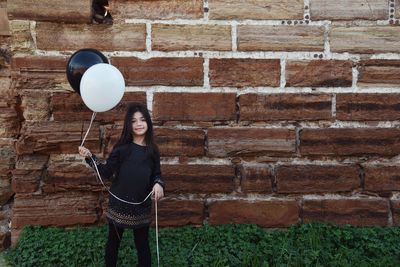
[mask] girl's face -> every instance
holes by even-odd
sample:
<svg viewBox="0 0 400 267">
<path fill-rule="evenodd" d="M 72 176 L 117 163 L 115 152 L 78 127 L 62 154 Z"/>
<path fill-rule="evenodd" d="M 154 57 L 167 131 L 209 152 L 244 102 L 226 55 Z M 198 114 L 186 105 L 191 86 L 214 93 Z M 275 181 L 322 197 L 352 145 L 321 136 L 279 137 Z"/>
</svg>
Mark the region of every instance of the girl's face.
<svg viewBox="0 0 400 267">
<path fill-rule="evenodd" d="M 132 123 L 133 135 L 136 136 L 141 136 L 145 135 L 146 131 L 147 131 L 148 127 L 147 123 L 142 113 L 140 112 L 135 112 L 133 115 Z"/>
</svg>

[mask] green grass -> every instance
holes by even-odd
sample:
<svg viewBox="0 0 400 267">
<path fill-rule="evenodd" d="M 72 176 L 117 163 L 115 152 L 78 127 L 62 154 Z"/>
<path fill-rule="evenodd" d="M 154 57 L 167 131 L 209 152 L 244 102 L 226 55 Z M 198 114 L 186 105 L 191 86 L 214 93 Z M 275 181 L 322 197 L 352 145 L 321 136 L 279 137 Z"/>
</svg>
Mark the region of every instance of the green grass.
<svg viewBox="0 0 400 267">
<path fill-rule="evenodd" d="M 161 266 L 212 266 L 216 267 L 223 266 L 263 266 L 380 266 L 385 267 L 400 266 L 400 227 L 375 227 L 363 228 L 315 223 L 295 225 L 287 229 L 275 230 L 268 230 L 252 225 L 232 225 L 172 228 L 164 228 L 159 231 L 160 259 Z M 15 249 L 6 251 L 5 256 L 11 266 L 103 266 L 104 246 L 107 234 L 107 226 L 100 227 L 80 228 L 69 230 L 58 228 L 26 227 L 21 234 L 19 242 Z M 125 231 L 122 242 L 119 257 L 119 266 L 136 266 L 136 258 L 131 231 Z M 153 255 L 153 265 L 156 266 L 155 231 L 151 230 L 151 247 Z"/>
</svg>

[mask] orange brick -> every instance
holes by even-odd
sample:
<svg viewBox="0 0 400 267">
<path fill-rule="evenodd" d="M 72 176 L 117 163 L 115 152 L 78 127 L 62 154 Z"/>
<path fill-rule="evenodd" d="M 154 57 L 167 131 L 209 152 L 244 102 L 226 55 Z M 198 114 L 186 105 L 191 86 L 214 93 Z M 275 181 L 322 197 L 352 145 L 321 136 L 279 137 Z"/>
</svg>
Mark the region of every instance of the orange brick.
<svg viewBox="0 0 400 267">
<path fill-rule="evenodd" d="M 382 26 L 373 26 L 363 27 L 332 27 L 330 34 L 330 47 L 332 52 L 344 52 L 365 54 L 382 53 L 400 53 L 400 46 L 397 44 L 400 37 L 400 27 Z"/>
<path fill-rule="evenodd" d="M 323 51 L 324 47 L 324 27 L 299 25 L 295 26 L 279 25 L 280 26 L 258 25 L 238 25 L 238 51 L 311 51 Z"/>
<path fill-rule="evenodd" d="M 210 155 L 218 157 L 251 156 L 266 156 L 287 155 L 294 154 L 296 149 L 295 144 L 295 131 L 293 130 L 280 128 L 269 129 L 257 128 L 232 128 L 225 127 L 227 128 L 210 128 L 208 131 L 208 150 Z"/>
<path fill-rule="evenodd" d="M 307 193 L 350 192 L 360 187 L 359 170 L 358 166 L 336 165 L 289 165 L 285 166 L 278 166 L 276 171 L 277 181 L 277 193 Z"/>
<path fill-rule="evenodd" d="M 37 46 L 38 49 L 63 51 L 64 50 L 77 50 L 86 47 L 92 47 L 102 51 L 116 51 L 120 50 L 133 51 L 144 51 L 146 47 L 146 26 L 143 24 L 124 24 L 108 25 L 68 24 L 39 22 L 36 26 Z"/>
<path fill-rule="evenodd" d="M 150 85 L 183 86 L 202 86 L 204 77 L 203 72 L 203 58 L 153 58 L 145 60 L 139 59 L 140 58 L 113 57 L 110 62 L 122 72 L 128 86 L 146 86 Z"/>
<path fill-rule="evenodd" d="M 193 0 L 189 1 L 185 0 L 154 0 L 150 1 L 146 0 L 136 0 L 134 1 L 109 1 L 112 16 L 114 20 L 121 21 L 128 19 L 150 19 L 154 20 L 163 19 L 165 20 L 170 19 L 199 19 L 203 17 L 203 0 Z"/>
<path fill-rule="evenodd" d="M 304 7 L 304 0 L 256 0 L 251 1 L 229 0 L 209 0 L 208 3 L 210 16 L 209 14 L 209 19 L 258 19 L 269 20 L 292 19 L 303 19 Z"/>
<path fill-rule="evenodd" d="M 163 177 L 168 185 L 165 192 L 174 194 L 185 193 L 232 193 L 234 189 L 235 168 L 230 165 L 184 165 L 186 164 L 174 165 L 167 164 L 162 166 Z"/>
<path fill-rule="evenodd" d="M 277 87 L 280 83 L 280 59 L 210 59 L 209 68 L 210 84 L 213 86 L 233 86 L 237 87 L 254 86 L 272 86 Z"/>
<path fill-rule="evenodd" d="M 169 51 L 194 50 L 201 51 L 215 50 L 216 51 L 228 51 L 232 49 L 231 38 L 231 27 L 224 25 L 183 25 L 161 24 L 156 24 L 152 26 L 152 50 Z"/>
<path fill-rule="evenodd" d="M 373 1 L 363 0 L 355 0 L 351 1 L 343 0 L 338 0 L 334 1 L 328 0 L 313 0 L 311 4 L 310 12 L 312 20 L 354 20 L 358 19 L 369 20 L 384 20 L 388 18 L 389 13 L 388 4 L 388 0 L 377 0 Z"/>
<path fill-rule="evenodd" d="M 365 174 L 365 190 L 369 191 L 378 192 L 383 192 L 400 191 L 400 183 L 399 174 L 400 168 L 397 166 L 386 166 L 380 165 L 376 166 L 372 165 L 367 165 L 364 170 Z"/>
<path fill-rule="evenodd" d="M 68 1 L 60 0 L 13 0 L 7 2 L 7 7 L 9 18 L 13 20 L 27 20 L 63 22 L 76 23 L 90 23 L 92 16 L 92 0 L 72 0 Z"/>
<path fill-rule="evenodd" d="M 383 86 L 396 87 L 400 82 L 400 60 L 366 60 L 360 62 L 358 68 L 358 79 L 357 86 L 366 86 L 370 87 Z"/>
<path fill-rule="evenodd" d="M 5 8 L 0 8 L 0 36 L 9 36 L 11 35 L 8 18 L 7 15 L 7 9 Z"/>
<path fill-rule="evenodd" d="M 204 219 L 204 205 L 203 201 L 195 200 L 180 200 L 169 198 L 164 198 L 162 201 L 158 202 L 158 220 L 159 226 L 182 226 L 190 224 L 193 225 L 202 225 Z"/>
<path fill-rule="evenodd" d="M 286 66 L 286 86 L 291 86 L 302 87 L 306 86 L 317 87 L 348 87 L 352 85 L 352 61 L 328 60 L 295 61 L 289 60 Z"/>
<path fill-rule="evenodd" d="M 341 120 L 352 120 L 377 121 L 381 120 L 383 121 L 396 120 L 400 119 L 400 112 L 399 108 L 400 98 L 400 94 L 372 94 L 367 93 L 363 94 L 337 94 L 336 99 L 336 117 Z"/>
<path fill-rule="evenodd" d="M 400 200 L 396 199 L 392 199 L 394 200 L 391 200 L 391 204 L 393 212 L 393 224 L 398 226 L 399 224 L 400 226 Z"/>
<path fill-rule="evenodd" d="M 295 120 L 328 120 L 332 119 L 332 96 L 327 94 L 248 94 L 244 94 L 239 96 L 240 118 L 241 121 L 263 121 L 286 120 L 292 121 Z"/>
<path fill-rule="evenodd" d="M 318 155 L 321 156 L 358 156 L 367 155 L 371 156 L 375 155 L 386 156 L 392 156 L 400 154 L 400 144 L 398 141 L 400 137 L 400 129 L 388 128 L 328 128 L 326 129 L 303 129 L 300 134 L 300 153 L 304 156 Z"/>
<path fill-rule="evenodd" d="M 272 180 L 274 179 L 273 175 L 272 170 L 268 165 L 255 165 L 257 166 L 242 165 L 239 170 L 241 178 L 241 182 L 240 183 L 242 192 L 247 193 L 272 193 Z"/>
<path fill-rule="evenodd" d="M 159 128 L 155 128 L 155 139 L 158 146 L 160 150 L 161 156 L 200 156 L 200 157 L 205 155 L 205 134 L 203 130 L 199 129 L 180 129 L 157 127 Z"/>
<path fill-rule="evenodd" d="M 230 121 L 235 119 L 236 115 L 235 109 L 236 99 L 236 94 L 232 93 L 157 93 L 154 95 L 153 110 L 153 115 L 155 120 L 162 120 L 193 121 Z"/>
<path fill-rule="evenodd" d="M 361 198 L 357 199 L 312 199 L 304 201 L 303 212 L 303 218 L 305 222 L 318 221 L 341 224 L 348 224 L 360 226 L 369 226 L 378 225 L 385 226 L 388 224 L 389 210 L 389 204 L 387 199 L 375 198 L 366 198 L 364 199 Z"/>
</svg>

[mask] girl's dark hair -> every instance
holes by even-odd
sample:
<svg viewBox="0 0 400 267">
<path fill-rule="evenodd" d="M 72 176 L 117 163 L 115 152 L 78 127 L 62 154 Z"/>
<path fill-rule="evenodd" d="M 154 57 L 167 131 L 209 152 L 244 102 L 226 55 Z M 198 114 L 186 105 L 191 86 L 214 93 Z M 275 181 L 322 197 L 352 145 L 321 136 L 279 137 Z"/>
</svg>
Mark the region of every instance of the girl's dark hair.
<svg viewBox="0 0 400 267">
<path fill-rule="evenodd" d="M 147 151 L 150 156 L 154 155 L 154 153 L 158 151 L 158 149 L 154 141 L 153 126 L 150 114 L 146 106 L 140 103 L 135 103 L 135 102 L 128 105 L 127 110 L 125 116 L 124 123 L 121 135 L 117 143 L 116 143 L 115 147 L 126 144 L 129 144 L 133 142 L 133 134 L 132 121 L 134 113 L 139 112 L 142 114 L 145 119 L 148 128 L 145 134 L 145 140 Z"/>
</svg>

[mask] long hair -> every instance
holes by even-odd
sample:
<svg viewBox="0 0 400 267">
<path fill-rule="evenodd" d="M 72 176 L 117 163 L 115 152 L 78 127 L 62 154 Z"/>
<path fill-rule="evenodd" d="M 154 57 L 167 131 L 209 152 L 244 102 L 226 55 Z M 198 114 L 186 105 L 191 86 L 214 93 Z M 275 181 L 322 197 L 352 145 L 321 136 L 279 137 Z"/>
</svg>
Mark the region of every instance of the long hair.
<svg viewBox="0 0 400 267">
<path fill-rule="evenodd" d="M 133 142 L 133 134 L 132 121 L 134 113 L 139 112 L 142 114 L 147 124 L 147 130 L 145 134 L 145 140 L 147 152 L 149 156 L 153 156 L 158 150 L 157 146 L 154 141 L 153 126 L 150 114 L 146 106 L 140 103 L 135 102 L 128 105 L 124 120 L 124 123 L 120 138 L 119 139 L 115 146 L 116 147 L 121 145 L 128 144 Z"/>
</svg>

